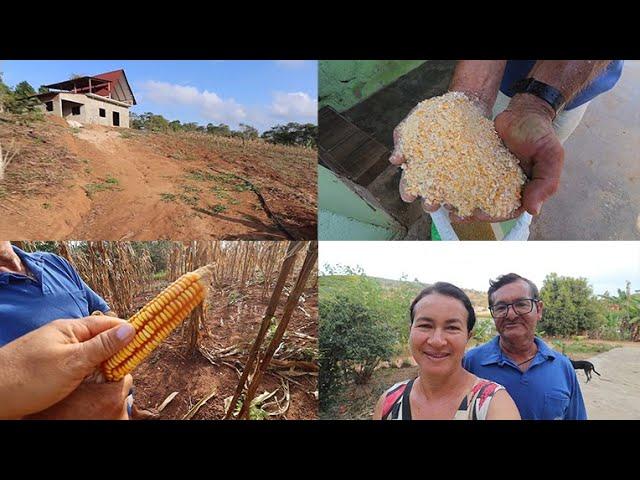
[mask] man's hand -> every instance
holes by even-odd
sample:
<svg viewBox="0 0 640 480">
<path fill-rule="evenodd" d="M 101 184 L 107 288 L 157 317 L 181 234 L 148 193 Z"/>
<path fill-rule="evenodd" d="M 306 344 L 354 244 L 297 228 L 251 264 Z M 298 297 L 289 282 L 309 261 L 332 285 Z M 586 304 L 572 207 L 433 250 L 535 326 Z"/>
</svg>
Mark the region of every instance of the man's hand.
<svg viewBox="0 0 640 480">
<path fill-rule="evenodd" d="M 449 205 L 443 205 L 450 213 L 450 220 L 455 223 L 484 222 L 489 222 L 494 223 L 504 221 L 518 217 L 523 213 L 524 207 L 520 207 L 507 216 L 503 217 L 492 217 L 476 208 L 471 216 L 465 217 L 459 217 L 456 213 L 456 209 Z M 401 142 L 400 133 L 404 119 L 394 130 L 393 134 L 394 144 L 394 150 L 389 160 L 392 164 L 400 166 L 406 161 L 401 152 L 400 145 Z M 406 186 L 403 170 L 399 186 L 400 195 L 402 200 L 407 203 L 411 203 L 416 200 L 416 196 L 409 194 L 406 190 Z M 437 203 L 428 203 L 421 199 L 423 210 L 430 213 L 438 210 L 442 206 Z"/>
<path fill-rule="evenodd" d="M 46 409 L 65 398 L 80 385 L 84 379 L 95 371 L 96 367 L 129 343 L 135 334 L 135 329 L 123 320 L 106 316 L 95 316 L 72 320 L 56 320 L 21 337 L 0 348 L 0 418 L 17 418 Z"/>
<path fill-rule="evenodd" d="M 19 257 L 14 251 L 9 241 L 0 241 L 0 272 L 4 272 L 17 273 L 26 275 L 26 269 Z"/>
<path fill-rule="evenodd" d="M 496 131 L 510 151 L 519 159 L 521 167 L 530 180 L 524 187 L 522 202 L 522 207 L 532 215 L 538 215 L 544 202 L 550 198 L 558 189 L 564 158 L 564 150 L 552 126 L 554 115 L 553 109 L 544 101 L 530 94 L 520 94 L 513 97 L 507 109 L 496 117 L 495 122 Z"/>
<path fill-rule="evenodd" d="M 131 375 L 126 375 L 123 379 L 117 382 L 101 383 L 83 383 L 69 395 L 61 401 L 43 411 L 26 417 L 28 419 L 64 419 L 125 420 L 129 419 L 126 404 L 126 398 L 129 394 L 133 381 Z"/>
</svg>

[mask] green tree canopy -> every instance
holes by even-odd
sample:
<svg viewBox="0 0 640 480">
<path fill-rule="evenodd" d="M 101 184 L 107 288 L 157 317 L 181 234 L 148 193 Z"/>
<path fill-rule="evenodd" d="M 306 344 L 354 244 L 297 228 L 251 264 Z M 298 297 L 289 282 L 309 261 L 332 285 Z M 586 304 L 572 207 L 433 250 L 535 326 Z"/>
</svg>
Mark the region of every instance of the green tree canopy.
<svg viewBox="0 0 640 480">
<path fill-rule="evenodd" d="M 576 278 L 565 276 L 558 276 L 555 272 L 546 276 L 540 291 L 540 296 L 544 303 L 543 316 L 537 327 L 549 335 L 567 336 L 584 334 L 595 328 L 604 321 L 603 312 L 586 278 Z"/>
<path fill-rule="evenodd" d="M 267 141 L 278 144 L 295 145 L 312 147 L 316 147 L 318 128 L 317 126 L 309 123 L 305 124 L 291 122 L 284 125 L 278 125 L 264 132 L 261 137 Z"/>
</svg>

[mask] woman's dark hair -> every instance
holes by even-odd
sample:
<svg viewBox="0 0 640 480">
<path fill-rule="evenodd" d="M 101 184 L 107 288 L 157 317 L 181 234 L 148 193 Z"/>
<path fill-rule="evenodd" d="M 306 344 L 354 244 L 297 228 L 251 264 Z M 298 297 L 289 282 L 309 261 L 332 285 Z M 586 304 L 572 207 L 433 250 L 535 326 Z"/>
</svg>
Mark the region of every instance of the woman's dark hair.
<svg viewBox="0 0 640 480">
<path fill-rule="evenodd" d="M 468 332 L 471 332 L 475 324 L 476 318 L 472 304 L 468 296 L 459 288 L 447 282 L 438 282 L 424 289 L 415 297 L 410 306 L 410 321 L 412 326 L 414 319 L 414 307 L 420 300 L 428 295 L 435 293 L 451 297 L 460 301 L 466 309 L 468 314 L 467 321 L 467 326 Z"/>
</svg>

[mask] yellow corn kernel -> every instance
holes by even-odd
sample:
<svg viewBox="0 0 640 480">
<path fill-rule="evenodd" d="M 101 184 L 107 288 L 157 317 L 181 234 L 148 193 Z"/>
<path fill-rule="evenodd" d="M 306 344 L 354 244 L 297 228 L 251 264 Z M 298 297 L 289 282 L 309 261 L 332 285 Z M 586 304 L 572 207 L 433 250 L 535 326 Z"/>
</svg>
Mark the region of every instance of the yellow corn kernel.
<svg viewBox="0 0 640 480">
<path fill-rule="evenodd" d="M 101 367 L 103 374 L 108 381 L 118 381 L 131 371 L 149 355 L 191 312 L 206 297 L 206 290 L 210 281 L 212 270 L 211 266 L 205 266 L 184 275 L 149 302 L 138 312 L 129 319 L 136 331 L 134 338 L 129 344 L 103 363 Z"/>
<path fill-rule="evenodd" d="M 407 161 L 403 166 L 407 193 L 422 197 L 428 204 L 447 204 L 455 207 L 459 216 L 464 217 L 472 215 L 477 208 L 493 217 L 507 216 L 520 206 L 521 190 L 526 178 L 516 157 L 505 147 L 494 128 L 492 121 L 484 117 L 482 110 L 462 92 L 450 92 L 444 95 L 425 100 L 418 105 L 399 127 L 399 147 Z"/>
</svg>

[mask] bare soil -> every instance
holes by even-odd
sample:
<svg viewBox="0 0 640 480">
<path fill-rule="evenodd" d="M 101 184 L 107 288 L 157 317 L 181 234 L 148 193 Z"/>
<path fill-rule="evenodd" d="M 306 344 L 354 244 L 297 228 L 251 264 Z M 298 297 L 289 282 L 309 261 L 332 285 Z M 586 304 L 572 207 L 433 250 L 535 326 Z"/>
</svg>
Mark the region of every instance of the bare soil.
<svg viewBox="0 0 640 480">
<path fill-rule="evenodd" d="M 78 239 L 90 240 L 225 239 L 315 239 L 317 219 L 316 150 L 268 144 L 264 142 L 222 138 L 198 133 L 157 133 L 90 125 L 77 129 L 70 128 L 64 119 L 51 117 L 25 124 L 5 114 L 0 120 L 0 143 L 7 149 L 11 144 L 18 152 L 0 184 L 0 208 L 3 220 L 0 226 L 0 237 L 13 240 Z"/>
<path fill-rule="evenodd" d="M 215 395 L 199 409 L 193 419 L 221 419 L 224 415 L 224 399 L 234 393 L 247 356 L 241 355 L 213 364 L 198 351 L 188 356 L 182 331 L 179 327 L 133 372 L 136 404 L 144 409 L 156 409 L 172 392 L 179 392 L 160 414 L 159 419 L 182 419 L 189 409 L 213 391 Z M 201 346 L 208 351 L 213 351 L 234 345 L 247 345 L 247 349 L 253 343 L 269 299 L 270 292 L 262 299 L 262 285 L 253 285 L 241 291 L 228 288 L 210 293 L 207 302 L 206 320 L 201 330 Z M 297 332 L 317 338 L 317 290 L 308 289 L 304 292 L 305 302 L 295 311 L 289 324 L 283 348 L 306 347 L 317 351 L 317 342 L 297 337 L 292 332 Z M 289 419 L 317 419 L 317 378 L 315 374 L 303 374 L 289 381 L 290 403 L 289 410 L 280 418 Z M 282 378 L 277 375 L 275 370 L 268 370 L 256 393 L 280 389 L 276 395 L 278 399 L 283 397 Z M 169 282 L 157 282 L 139 297 L 140 306 L 158 293 Z M 282 314 L 280 307 L 275 316 Z"/>
</svg>

